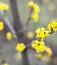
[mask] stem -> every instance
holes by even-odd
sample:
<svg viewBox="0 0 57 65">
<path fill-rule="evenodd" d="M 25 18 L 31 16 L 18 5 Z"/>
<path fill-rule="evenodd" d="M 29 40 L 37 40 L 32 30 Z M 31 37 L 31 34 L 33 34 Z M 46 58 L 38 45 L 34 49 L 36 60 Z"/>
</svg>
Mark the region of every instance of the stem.
<svg viewBox="0 0 57 65">
<path fill-rule="evenodd" d="M 24 33 L 23 32 L 20 32 L 21 34 L 19 34 L 19 30 L 21 30 L 22 29 L 21 23 L 20 23 L 20 18 L 18 14 L 18 10 L 17 10 L 17 3 L 16 3 L 16 0 L 10 0 L 10 6 L 11 6 L 12 14 L 13 14 L 14 25 L 15 24 L 15 30 L 17 34 L 17 37 L 18 37 L 18 43 L 20 38 L 19 38 L 19 35 L 20 35 L 21 38 L 21 41 L 25 43 L 25 41 L 24 41 Z M 28 56 L 27 56 L 27 49 L 23 52 L 23 65 L 29 65 L 29 60 L 28 60 Z M 21 34 L 22 34 L 22 35 Z"/>
<path fill-rule="evenodd" d="M 31 16 L 32 10 L 30 10 L 29 14 L 26 25 L 29 25 L 31 18 Z"/>
<path fill-rule="evenodd" d="M 33 11 L 33 9 L 31 9 L 29 13 L 29 14 L 26 25 L 29 25 L 31 18 L 31 14 Z M 34 2 L 35 4 L 37 0 L 34 0 Z"/>
<path fill-rule="evenodd" d="M 23 52 L 23 65 L 30 65 L 28 61 L 27 54 L 27 47 Z"/>
<path fill-rule="evenodd" d="M 17 32 L 21 29 L 22 29 L 21 23 L 20 20 L 20 16 L 18 15 L 19 13 L 17 9 L 17 5 L 16 0 L 9 0 L 10 2 L 10 4 L 13 16 L 14 26 L 16 32 Z"/>
</svg>

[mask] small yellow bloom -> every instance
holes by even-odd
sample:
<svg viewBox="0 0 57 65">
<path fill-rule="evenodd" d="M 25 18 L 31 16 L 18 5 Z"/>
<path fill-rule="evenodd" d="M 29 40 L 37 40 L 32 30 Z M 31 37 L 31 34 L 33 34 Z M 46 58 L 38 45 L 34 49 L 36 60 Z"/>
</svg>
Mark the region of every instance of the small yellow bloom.
<svg viewBox="0 0 57 65">
<path fill-rule="evenodd" d="M 32 2 L 31 0 L 28 4 L 29 7 L 32 8 L 33 8 L 34 4 L 33 0 Z"/>
<path fill-rule="evenodd" d="M 36 51 L 37 52 L 44 52 L 45 48 L 44 42 L 42 41 L 35 40 L 33 44 L 32 45 L 32 49 L 33 47 Z"/>
<path fill-rule="evenodd" d="M 40 60 L 42 60 L 43 57 L 41 53 L 39 54 L 37 54 L 36 57 Z"/>
<path fill-rule="evenodd" d="M 0 3 L 0 10 L 5 11 L 9 10 L 8 9 L 8 5 L 4 3 Z"/>
<path fill-rule="evenodd" d="M 45 47 L 45 51 L 49 57 L 50 56 L 52 55 L 52 51 L 51 48 L 47 47 Z"/>
<path fill-rule="evenodd" d="M 48 28 L 49 32 L 52 32 L 57 31 L 57 22 L 53 21 L 49 24 L 48 23 Z"/>
<path fill-rule="evenodd" d="M 40 9 L 38 5 L 36 4 L 35 3 L 33 8 L 35 13 L 39 13 L 40 11 Z"/>
<path fill-rule="evenodd" d="M 33 13 L 31 17 L 34 22 L 37 22 L 39 19 L 39 15 L 36 13 L 34 13 L 34 15 Z"/>
<path fill-rule="evenodd" d="M 20 52 L 23 52 L 26 47 L 23 43 L 18 43 L 16 47 L 16 50 Z"/>
<path fill-rule="evenodd" d="M 7 32 L 6 37 L 8 40 L 12 40 L 13 38 L 13 36 L 11 32 Z"/>
<path fill-rule="evenodd" d="M 28 31 L 27 36 L 29 39 L 33 39 L 34 37 L 34 33 L 33 32 L 29 32 Z"/>
<path fill-rule="evenodd" d="M 43 39 L 49 35 L 48 31 L 43 28 L 38 28 L 36 31 L 36 37 L 39 38 Z"/>
<path fill-rule="evenodd" d="M 35 13 L 39 13 L 40 11 L 40 9 L 38 5 L 32 1 L 31 0 L 28 4 L 29 7 L 32 8 Z"/>
<path fill-rule="evenodd" d="M 0 22 L 0 30 L 1 32 L 4 28 L 4 24 L 1 20 Z"/>
<path fill-rule="evenodd" d="M 10 65 L 8 63 L 4 63 L 3 65 Z"/>
</svg>

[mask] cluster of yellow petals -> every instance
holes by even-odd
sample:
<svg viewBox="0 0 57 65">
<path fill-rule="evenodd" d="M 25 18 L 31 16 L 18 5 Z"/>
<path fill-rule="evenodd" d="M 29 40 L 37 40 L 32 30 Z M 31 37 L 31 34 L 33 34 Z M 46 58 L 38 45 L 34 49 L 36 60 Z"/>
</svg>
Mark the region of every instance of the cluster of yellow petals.
<svg viewBox="0 0 57 65">
<path fill-rule="evenodd" d="M 27 38 L 32 39 L 34 38 L 34 33 L 31 31 L 27 33 Z"/>
<path fill-rule="evenodd" d="M 43 57 L 41 53 L 37 54 L 36 53 L 36 57 L 40 60 L 42 60 Z"/>
<path fill-rule="evenodd" d="M 5 11 L 9 10 L 8 9 L 8 5 L 2 2 L 0 2 L 0 10 Z"/>
<path fill-rule="evenodd" d="M 13 36 L 11 32 L 7 32 L 6 37 L 8 40 L 12 40 L 13 38 Z"/>
<path fill-rule="evenodd" d="M 33 8 L 35 13 L 40 13 L 40 9 L 38 5 L 36 4 L 34 4 L 34 8 Z"/>
<path fill-rule="evenodd" d="M 39 17 L 37 13 L 34 13 L 34 15 L 33 13 L 31 17 L 34 22 L 37 22 L 39 19 Z"/>
<path fill-rule="evenodd" d="M 51 48 L 47 47 L 45 47 L 45 52 L 46 52 L 48 56 L 52 56 L 52 52 Z"/>
<path fill-rule="evenodd" d="M 33 44 L 32 45 L 32 49 L 33 47 L 36 51 L 37 52 L 44 52 L 45 48 L 44 42 L 42 41 L 35 40 Z"/>
<path fill-rule="evenodd" d="M 29 7 L 32 8 L 33 8 L 34 4 L 33 0 L 32 2 L 31 0 L 28 4 Z"/>
<path fill-rule="evenodd" d="M 43 39 L 48 36 L 49 36 L 49 32 L 43 28 L 38 28 L 36 31 L 36 37 L 39 38 Z"/>
<path fill-rule="evenodd" d="M 2 21 L 0 21 L 0 30 L 1 32 L 4 28 L 4 22 Z"/>
<path fill-rule="evenodd" d="M 48 28 L 49 32 L 52 32 L 57 31 L 57 22 L 56 21 L 52 21 L 52 22 L 48 24 Z"/>
<path fill-rule="evenodd" d="M 33 15 L 32 13 L 31 17 L 34 22 L 37 22 L 39 19 L 39 15 L 38 15 L 40 11 L 40 9 L 38 5 L 32 1 L 31 0 L 28 4 L 28 5 L 33 11 Z"/>
<path fill-rule="evenodd" d="M 28 4 L 29 7 L 32 8 L 35 13 L 39 13 L 40 11 L 40 9 L 38 5 L 32 1 L 31 0 Z"/>
<path fill-rule="evenodd" d="M 16 47 L 16 50 L 19 52 L 23 52 L 26 47 L 23 43 L 18 43 Z"/>
</svg>

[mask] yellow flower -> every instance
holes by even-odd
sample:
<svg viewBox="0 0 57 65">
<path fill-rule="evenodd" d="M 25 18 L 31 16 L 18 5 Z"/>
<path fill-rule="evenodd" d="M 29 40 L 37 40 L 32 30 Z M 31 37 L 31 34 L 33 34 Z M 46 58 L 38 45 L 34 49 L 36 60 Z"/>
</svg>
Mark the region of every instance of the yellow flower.
<svg viewBox="0 0 57 65">
<path fill-rule="evenodd" d="M 34 37 L 34 33 L 30 31 L 30 32 L 27 33 L 27 37 L 30 39 L 33 39 Z"/>
<path fill-rule="evenodd" d="M 20 52 L 23 52 L 26 47 L 23 43 L 18 43 L 16 47 L 16 50 Z"/>
<path fill-rule="evenodd" d="M 40 9 L 38 5 L 36 4 L 35 3 L 33 8 L 35 13 L 39 13 L 40 11 Z"/>
<path fill-rule="evenodd" d="M 37 22 L 39 19 L 39 15 L 36 13 L 34 13 L 34 15 L 33 13 L 31 17 L 34 22 Z"/>
<path fill-rule="evenodd" d="M 36 51 L 37 52 L 44 52 L 45 48 L 44 42 L 42 41 L 35 40 L 33 44 L 32 45 L 32 49 L 33 47 Z"/>
<path fill-rule="evenodd" d="M 32 1 L 31 0 L 28 4 L 29 7 L 32 8 L 35 13 L 39 13 L 40 11 L 40 9 L 38 5 Z"/>
<path fill-rule="evenodd" d="M 0 10 L 7 11 L 8 9 L 8 5 L 4 3 L 0 3 Z"/>
<path fill-rule="evenodd" d="M 28 4 L 29 7 L 32 8 L 33 8 L 34 4 L 33 0 L 32 2 L 31 0 Z"/>
<path fill-rule="evenodd" d="M 40 60 L 42 60 L 43 57 L 41 53 L 37 54 L 36 57 Z"/>
<path fill-rule="evenodd" d="M 52 55 L 52 51 L 51 48 L 47 47 L 45 47 L 45 51 L 49 57 L 50 56 Z"/>
<path fill-rule="evenodd" d="M 53 21 L 49 24 L 48 23 L 48 28 L 49 32 L 52 32 L 57 31 L 57 22 Z"/>
<path fill-rule="evenodd" d="M 1 32 L 4 28 L 4 24 L 1 20 L 0 22 L 0 30 Z"/>
<path fill-rule="evenodd" d="M 4 63 L 3 65 L 10 65 L 8 63 Z"/>
<path fill-rule="evenodd" d="M 48 31 L 43 28 L 38 28 L 36 31 L 36 37 L 39 38 L 43 39 L 49 35 Z"/>
<path fill-rule="evenodd" d="M 6 37 L 8 40 L 12 40 L 13 38 L 13 36 L 11 32 L 7 32 Z"/>
</svg>

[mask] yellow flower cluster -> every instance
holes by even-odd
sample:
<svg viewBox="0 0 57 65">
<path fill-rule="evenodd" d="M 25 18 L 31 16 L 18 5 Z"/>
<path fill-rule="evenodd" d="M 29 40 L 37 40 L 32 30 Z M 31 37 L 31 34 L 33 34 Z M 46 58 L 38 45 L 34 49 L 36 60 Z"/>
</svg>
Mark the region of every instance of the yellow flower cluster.
<svg viewBox="0 0 57 65">
<path fill-rule="evenodd" d="M 52 52 L 51 48 L 45 46 L 44 49 L 43 53 L 38 53 L 35 55 L 38 60 L 42 60 L 49 61 L 51 60 Z M 36 48 L 36 47 L 35 46 L 35 48 Z M 44 55 L 43 56 L 43 54 L 44 54 Z"/>
<path fill-rule="evenodd" d="M 39 13 L 40 11 L 40 9 L 38 5 L 32 1 L 31 0 L 28 4 L 28 5 L 32 10 L 33 8 L 33 10 L 35 13 Z"/>
<path fill-rule="evenodd" d="M 18 43 L 16 47 L 16 50 L 19 52 L 23 52 L 26 47 L 23 43 Z"/>
<path fill-rule="evenodd" d="M 0 10 L 5 11 L 9 10 L 8 9 L 8 5 L 2 2 L 0 2 Z"/>
<path fill-rule="evenodd" d="M 12 40 L 13 38 L 13 36 L 11 32 L 7 32 L 6 37 L 8 40 Z"/>
<path fill-rule="evenodd" d="M 41 53 L 37 54 L 36 53 L 36 57 L 40 60 L 42 60 L 43 57 Z"/>
<path fill-rule="evenodd" d="M 40 11 L 40 9 L 38 5 L 32 1 L 31 0 L 28 4 L 28 5 L 30 8 L 31 10 L 32 8 L 33 14 L 32 13 L 31 17 L 34 22 L 37 22 L 39 19 L 39 15 L 38 15 Z"/>
<path fill-rule="evenodd" d="M 34 4 L 34 8 L 33 8 L 35 13 L 40 13 L 40 9 L 38 5 L 36 4 Z"/>
<path fill-rule="evenodd" d="M 31 31 L 27 33 L 27 38 L 32 39 L 34 38 L 34 33 Z"/>
<path fill-rule="evenodd" d="M 33 13 L 31 17 L 34 22 L 37 22 L 39 18 L 38 14 L 36 13 L 34 13 L 34 15 Z"/>
<path fill-rule="evenodd" d="M 48 56 L 52 56 L 52 52 L 51 48 L 47 47 L 45 47 L 45 52 L 46 52 Z"/>
<path fill-rule="evenodd" d="M 52 21 L 52 22 L 48 24 L 48 29 L 50 33 L 57 31 L 57 22 L 56 21 Z"/>
<path fill-rule="evenodd" d="M 32 2 L 31 0 L 28 4 L 29 7 L 32 8 L 33 8 L 34 4 L 33 0 Z"/>
<path fill-rule="evenodd" d="M 45 48 L 44 42 L 42 41 L 35 40 L 33 44 L 32 45 L 32 49 L 33 47 L 36 51 L 37 52 L 44 52 Z"/>
<path fill-rule="evenodd" d="M 33 47 L 36 51 L 37 52 L 44 52 L 45 51 L 49 57 L 50 56 L 52 55 L 52 50 L 48 47 L 45 46 L 43 40 L 47 37 L 53 32 L 57 31 L 57 22 L 54 21 L 52 22 L 48 25 L 48 30 L 45 30 L 45 28 L 38 28 L 36 31 L 36 38 L 40 39 L 38 40 L 40 41 L 37 40 L 36 39 L 32 45 L 32 49 Z"/>
<path fill-rule="evenodd" d="M 4 22 L 2 21 L 0 21 L 0 30 L 1 32 L 4 28 Z"/>
<path fill-rule="evenodd" d="M 39 38 L 43 39 L 49 35 L 48 31 L 43 28 L 38 28 L 36 31 L 36 37 Z"/>
</svg>

